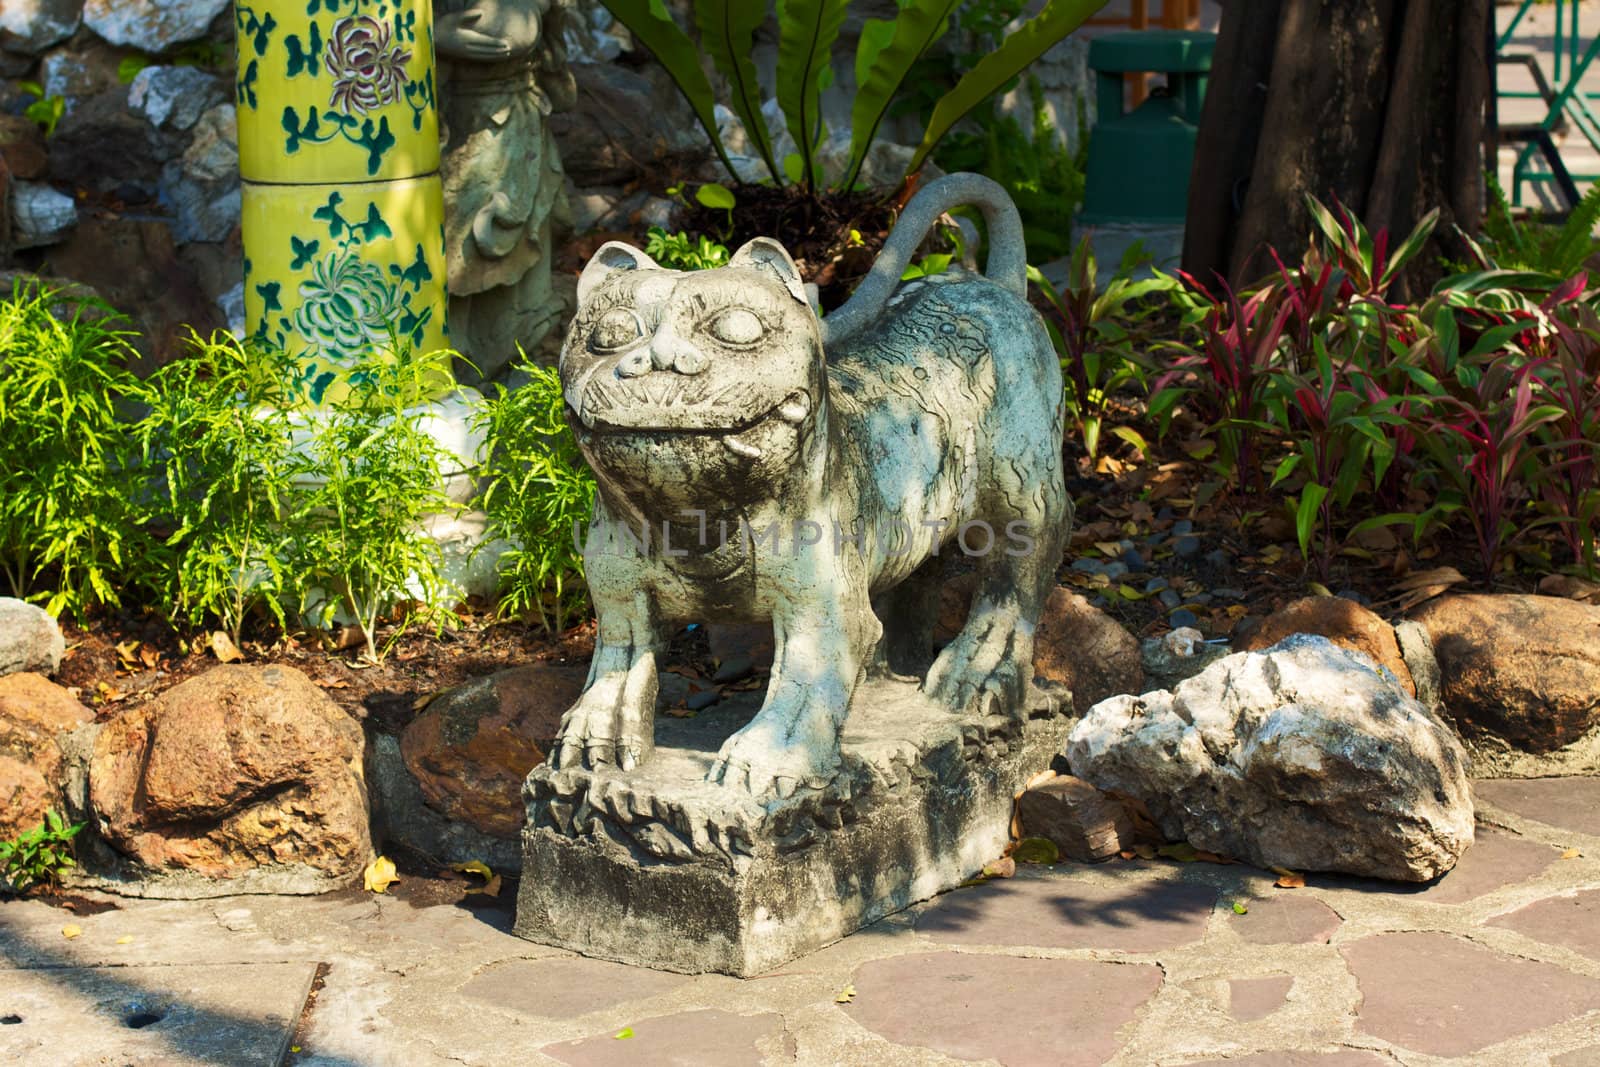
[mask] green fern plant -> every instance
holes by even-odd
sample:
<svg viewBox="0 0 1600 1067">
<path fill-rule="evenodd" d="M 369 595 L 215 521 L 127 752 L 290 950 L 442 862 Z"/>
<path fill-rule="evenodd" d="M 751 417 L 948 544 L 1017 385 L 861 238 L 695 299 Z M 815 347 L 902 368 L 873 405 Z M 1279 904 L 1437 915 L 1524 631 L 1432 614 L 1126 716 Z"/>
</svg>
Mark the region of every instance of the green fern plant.
<svg viewBox="0 0 1600 1067">
<path fill-rule="evenodd" d="M 1479 261 L 1476 267 L 1531 271 L 1566 278 L 1580 271 L 1600 247 L 1594 235 L 1595 227 L 1600 224 L 1600 183 L 1594 184 L 1563 222 L 1555 224 L 1535 220 L 1519 221 L 1515 218 L 1505 192 L 1491 173 L 1487 176 L 1488 202 L 1481 239 L 1471 244 Z"/>
<path fill-rule="evenodd" d="M 17 279 L 8 299 L 0 299 L 0 570 L 15 597 L 45 601 L 49 613 L 78 615 L 100 605 L 117 606 L 129 584 L 142 584 L 154 550 L 145 533 L 144 496 L 126 410 L 145 402 L 149 390 L 127 368 L 134 355 L 126 322 L 104 303 L 30 279 Z"/>
<path fill-rule="evenodd" d="M 490 445 L 490 479 L 477 503 L 489 516 L 491 532 L 517 546 L 502 554 L 498 569 L 501 580 L 501 615 L 533 617 L 544 630 L 560 633 L 585 609 L 589 600 L 584 582 L 584 560 L 579 530 L 594 506 L 595 481 L 566 422 L 560 373 L 524 358 L 518 367 L 529 381 L 513 390 L 499 385 L 499 394 L 484 407 L 479 425 Z"/>
<path fill-rule="evenodd" d="M 525 385 L 509 390 L 503 386 L 483 410 L 479 424 L 491 446 L 490 479 L 479 501 L 496 536 L 519 546 L 503 554 L 499 562 L 501 585 L 500 611 L 503 615 L 532 617 L 548 632 L 561 632 L 586 606 L 582 553 L 577 531 L 590 515 L 596 483 L 565 421 L 563 393 L 558 371 L 530 363 L 525 356 L 518 369 L 529 377 Z"/>
</svg>

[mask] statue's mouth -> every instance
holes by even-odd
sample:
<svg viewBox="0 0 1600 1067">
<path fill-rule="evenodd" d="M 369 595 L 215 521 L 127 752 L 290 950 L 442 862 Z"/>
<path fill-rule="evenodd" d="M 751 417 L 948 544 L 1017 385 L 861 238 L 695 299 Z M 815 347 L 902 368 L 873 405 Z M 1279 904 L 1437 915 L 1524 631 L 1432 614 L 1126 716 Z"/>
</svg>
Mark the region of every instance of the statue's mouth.
<svg viewBox="0 0 1600 1067">
<path fill-rule="evenodd" d="M 689 417 L 683 409 L 659 411 L 648 405 L 629 408 L 609 408 L 586 414 L 567 404 L 567 418 L 581 438 L 589 434 L 612 436 L 648 435 L 654 437 L 720 437 L 726 450 L 748 459 L 760 459 L 764 452 L 756 439 L 769 424 L 780 423 L 795 427 L 802 426 L 812 411 L 812 399 L 807 391 L 800 389 L 790 393 L 777 403 L 753 416 L 742 419 L 725 417 L 733 412 L 724 411 L 723 419 L 707 418 L 713 412 L 701 411 Z"/>
</svg>

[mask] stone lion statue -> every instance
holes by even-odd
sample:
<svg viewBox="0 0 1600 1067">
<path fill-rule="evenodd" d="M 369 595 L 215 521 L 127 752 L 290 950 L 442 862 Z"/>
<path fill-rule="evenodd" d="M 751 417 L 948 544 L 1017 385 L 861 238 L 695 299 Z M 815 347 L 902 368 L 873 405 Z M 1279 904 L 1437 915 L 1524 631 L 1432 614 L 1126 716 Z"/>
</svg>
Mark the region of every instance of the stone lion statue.
<svg viewBox="0 0 1600 1067">
<path fill-rule="evenodd" d="M 903 673 L 927 663 L 942 551 L 972 555 L 980 583 L 966 625 L 925 671 L 924 692 L 959 715 L 1019 711 L 1030 683 L 1034 629 L 1059 561 L 1071 518 L 1062 465 L 1062 379 L 1047 331 L 1025 298 L 1025 254 L 1018 214 L 1001 187 L 976 175 L 951 175 L 930 183 L 911 200 L 869 276 L 846 305 L 821 321 L 793 260 L 774 239 L 751 240 L 723 268 L 692 273 L 663 269 L 634 247 L 612 242 L 597 250 L 578 281 L 579 307 L 560 357 L 569 421 L 600 485 L 584 554 L 599 629 L 587 690 L 563 718 L 553 767 L 609 764 L 630 770 L 652 755 L 658 658 L 673 627 L 688 622 L 772 620 L 776 657 L 760 713 L 724 743 L 709 777 L 766 801 L 825 786 L 839 767 L 840 734 L 859 682 L 869 667 Z M 899 284 L 911 256 L 939 215 L 962 203 L 982 210 L 991 240 L 987 276 L 961 271 Z"/>
</svg>

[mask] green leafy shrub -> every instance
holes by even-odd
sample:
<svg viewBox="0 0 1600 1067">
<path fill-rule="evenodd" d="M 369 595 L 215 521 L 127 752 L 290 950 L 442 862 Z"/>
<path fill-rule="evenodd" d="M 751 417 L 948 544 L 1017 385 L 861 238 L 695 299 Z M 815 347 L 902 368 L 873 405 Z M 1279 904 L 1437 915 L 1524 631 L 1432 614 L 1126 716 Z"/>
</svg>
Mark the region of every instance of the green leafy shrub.
<svg viewBox="0 0 1600 1067">
<path fill-rule="evenodd" d="M 44 823 L 10 840 L 0 841 L 0 875 L 13 891 L 20 892 L 36 885 L 56 885 L 64 873 L 76 865 L 74 857 L 74 839 L 86 824 L 80 823 L 69 826 L 55 810 L 47 810 Z"/>
<path fill-rule="evenodd" d="M 1563 278 L 1545 271 L 1485 269 L 1444 278 L 1421 305 L 1391 304 L 1387 291 L 1422 248 L 1437 217 L 1432 215 L 1394 246 L 1385 232 L 1369 233 L 1353 213 L 1311 204 L 1316 238 L 1301 262 L 1245 293 L 1214 295 L 1187 276 L 1185 301 L 1200 315 L 1184 317 L 1189 336 L 1172 348 L 1149 408 L 1163 417 L 1181 400 L 1220 442 L 1221 470 L 1241 492 L 1272 470 L 1271 485 L 1293 517 L 1302 553 L 1326 574 L 1342 535 L 1377 525 L 1409 526 L 1415 542 L 1455 522 L 1468 527 L 1486 578 L 1492 580 L 1516 553 L 1539 553 L 1525 535 L 1542 526 L 1559 525 L 1577 568 L 1593 575 L 1600 458 L 1600 321 L 1585 273 Z"/>
<path fill-rule="evenodd" d="M 293 404 L 297 362 L 279 350 L 248 348 L 221 332 L 208 340 L 193 336 L 190 353 L 161 368 L 149 380 L 151 409 L 139 427 L 147 469 L 161 474 L 173 530 L 166 542 L 173 551 L 164 592 L 171 616 L 197 628 L 216 619 L 237 645 L 244 623 L 256 609 L 266 609 L 281 628 L 286 627 L 284 602 L 293 603 L 298 577 L 291 565 L 295 532 L 290 522 L 293 484 L 307 474 L 308 457 L 294 446 Z"/>
<path fill-rule="evenodd" d="M 1460 265 L 1465 269 L 1504 269 L 1540 272 L 1564 279 L 1576 274 L 1600 248 L 1600 242 L 1594 238 L 1595 226 L 1600 223 L 1600 184 L 1592 186 L 1571 213 L 1561 223 L 1550 223 L 1532 219 L 1520 222 L 1513 216 L 1511 207 L 1495 176 L 1489 173 L 1486 177 L 1488 193 L 1488 209 L 1485 215 L 1482 233 L 1477 241 L 1468 240 L 1477 262 Z"/>
<path fill-rule="evenodd" d="M 101 302 L 30 280 L 17 280 L 10 298 L 0 302 L 0 566 L 15 596 L 45 601 L 49 613 L 79 615 L 99 605 L 116 606 L 126 586 L 145 584 L 153 548 L 144 530 L 136 445 L 124 419 L 130 407 L 147 399 L 147 389 L 127 368 L 132 354 L 126 321 Z"/>
<path fill-rule="evenodd" d="M 524 362 L 520 368 L 530 377 L 527 383 L 511 391 L 502 386 L 483 411 L 481 424 L 491 448 L 491 477 L 480 500 L 496 535 L 520 546 L 504 554 L 500 561 L 502 614 L 532 616 L 546 631 L 562 631 L 586 606 L 582 554 L 577 532 L 591 513 L 595 482 L 565 421 L 562 389 L 557 370 Z"/>
<path fill-rule="evenodd" d="M 695 238 L 684 232 L 668 232 L 659 226 L 651 226 L 648 231 L 645 252 L 661 266 L 673 269 L 689 271 L 717 268 L 727 264 L 730 253 L 726 247 L 703 234 Z"/>
<path fill-rule="evenodd" d="M 306 590 L 314 584 L 332 592 L 338 600 L 321 605 L 320 620 L 325 626 L 341 604 L 360 625 L 365 635 L 365 656 L 378 663 L 409 624 L 413 613 L 402 612 L 400 623 L 380 649 L 374 635 L 383 613 L 406 600 L 420 600 L 440 628 L 450 614 L 436 606 L 444 594 L 439 546 L 422 529 L 429 517 L 459 509 L 444 492 L 442 474 L 448 456 L 423 427 L 424 416 L 413 399 L 425 394 L 436 373 L 433 356 L 418 358 L 403 348 L 391 355 L 372 358 L 363 375 L 351 377 L 349 395 L 307 419 L 304 444 L 310 461 L 292 513 L 294 572 Z"/>
<path fill-rule="evenodd" d="M 797 182 L 813 192 L 823 182 L 817 150 L 825 137 L 819 97 L 832 76 L 833 54 L 850 0 L 776 0 L 779 41 L 775 95 L 796 148 L 793 158 L 779 160 L 761 108 L 763 94 L 752 58 L 754 34 L 767 18 L 768 5 L 750 0 L 695 0 L 692 13 L 700 47 L 675 23 L 661 0 L 605 0 L 606 7 L 657 57 L 690 104 L 728 173 L 738 177 L 716 127 L 714 91 L 701 63 L 702 50 L 731 88 L 729 102 L 775 183 Z M 918 62 L 948 30 L 961 0 L 903 0 L 894 20 L 866 19 L 854 61 L 857 89 L 852 108 L 850 154 L 838 187 L 852 189 L 884 118 Z M 953 126 L 1104 5 L 1104 0 L 1048 0 L 1043 9 L 980 59 L 931 108 L 924 134 L 905 173 L 915 173 Z"/>
<path fill-rule="evenodd" d="M 1153 366 L 1142 350 L 1150 343 L 1154 315 L 1176 283 L 1172 278 L 1160 274 L 1137 282 L 1132 278 L 1141 261 L 1142 247 L 1137 242 L 1123 259 L 1111 281 L 1102 289 L 1098 284 L 1097 264 L 1088 238 L 1082 239 L 1070 259 L 1066 289 L 1060 292 L 1036 269 L 1029 266 L 1028 275 L 1048 303 L 1045 324 L 1062 365 L 1067 417 L 1073 422 L 1091 460 L 1098 454 L 1102 428 L 1111 398 L 1120 390 L 1148 392 L 1147 378 Z M 1148 445 L 1132 428 L 1119 427 L 1112 431 L 1142 450 Z"/>
</svg>

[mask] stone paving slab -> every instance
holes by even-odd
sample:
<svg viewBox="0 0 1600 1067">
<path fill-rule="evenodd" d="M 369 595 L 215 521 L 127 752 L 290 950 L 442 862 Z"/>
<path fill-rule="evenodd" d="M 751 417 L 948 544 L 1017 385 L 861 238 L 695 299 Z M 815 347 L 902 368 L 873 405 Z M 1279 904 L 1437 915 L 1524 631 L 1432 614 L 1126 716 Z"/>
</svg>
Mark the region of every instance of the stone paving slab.
<svg viewBox="0 0 1600 1067">
<path fill-rule="evenodd" d="M 283 1059 L 315 974 L 315 966 L 301 963 L 179 966 L 65 967 L 0 971 L 0 1046 L 0 1064 L 144 1064 L 180 1067 L 226 1064 L 230 1067 L 276 1067 Z"/>
<path fill-rule="evenodd" d="M 1474 795 L 1480 804 L 1488 804 L 1524 818 L 1600 840 L 1600 778 L 1543 778 L 1522 780 L 1505 779 L 1474 782 Z"/>
<path fill-rule="evenodd" d="M 240 897 L 200 902 L 121 901 L 119 909 L 80 917 L 35 901 L 0 903 L 0 1064 L 258 1063 L 204 1043 L 271 1016 L 293 1018 L 317 963 L 328 969 L 288 1067 L 419 1067 L 590 1064 L 912 1065 L 1106 1063 L 1114 1067 L 1162 1067 L 1206 1063 L 1271 1067 L 1598 1067 L 1600 1052 L 1600 839 L 1573 828 L 1592 812 L 1592 779 L 1481 786 L 1479 842 L 1456 870 L 1430 886 L 1409 887 L 1312 874 L 1305 889 L 1276 889 L 1273 874 L 1240 865 L 1129 861 L 1022 869 L 1015 878 L 957 890 L 754 979 L 674 975 L 592 960 L 511 937 L 508 907 L 414 907 L 402 900 L 352 892 L 317 898 Z M 20 1041 L 29 1024 L 3 1022 L 24 996 L 33 1019 L 48 1009 L 52 1038 L 70 1035 L 47 1059 Z M 165 1004 L 168 1022 L 119 1030 L 116 1013 L 135 1001 Z"/>
</svg>

